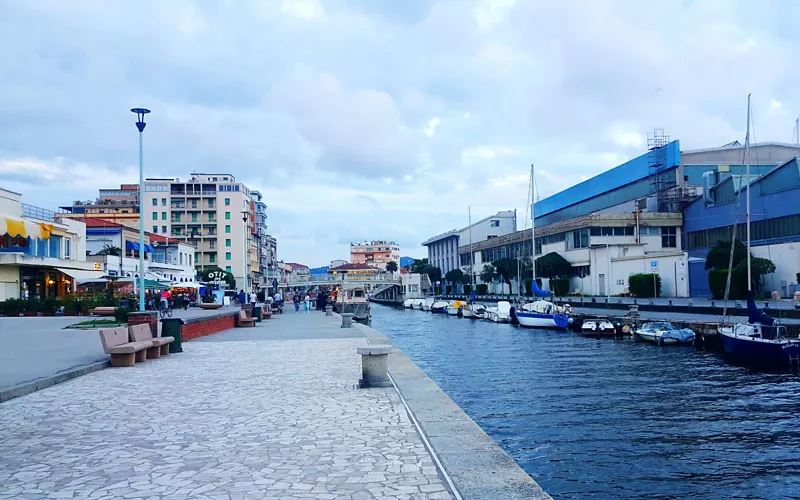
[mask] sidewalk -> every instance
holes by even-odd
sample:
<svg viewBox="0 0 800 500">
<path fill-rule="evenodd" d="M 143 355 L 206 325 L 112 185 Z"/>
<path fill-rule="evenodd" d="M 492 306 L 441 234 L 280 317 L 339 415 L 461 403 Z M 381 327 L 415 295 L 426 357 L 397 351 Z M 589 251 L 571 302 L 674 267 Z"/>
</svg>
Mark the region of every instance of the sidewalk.
<svg viewBox="0 0 800 500">
<path fill-rule="evenodd" d="M 0 424 L 0 498 L 28 499 L 51 498 L 108 499 L 112 498 L 207 499 L 292 498 L 321 499 L 350 498 L 444 499 L 452 497 L 394 389 L 356 389 L 361 367 L 355 348 L 368 342 L 359 329 L 342 330 L 336 318 L 326 318 L 322 313 L 304 314 L 285 313 L 254 328 L 232 330 L 183 344 L 185 352 L 127 368 L 107 369 L 2 404 Z"/>
</svg>

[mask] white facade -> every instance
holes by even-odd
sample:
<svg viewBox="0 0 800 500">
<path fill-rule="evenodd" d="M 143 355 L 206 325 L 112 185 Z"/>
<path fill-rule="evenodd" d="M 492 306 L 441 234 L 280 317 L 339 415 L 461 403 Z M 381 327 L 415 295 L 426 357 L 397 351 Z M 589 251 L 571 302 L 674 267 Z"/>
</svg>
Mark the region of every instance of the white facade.
<svg viewBox="0 0 800 500">
<path fill-rule="evenodd" d="M 218 267 L 232 273 L 236 280 L 236 289 L 246 288 L 247 278 L 251 273 L 247 251 L 250 247 L 252 238 L 247 223 L 243 219 L 243 212 L 250 214 L 250 189 L 238 182 L 232 174 L 192 174 L 188 181 L 182 182 L 179 178 L 146 179 L 142 206 L 145 228 L 159 235 L 191 242 L 194 234 L 197 247 L 194 264 L 199 269 Z"/>
<path fill-rule="evenodd" d="M 411 273 L 407 274 L 401 274 L 400 277 L 401 287 L 404 299 L 424 298 L 422 275 L 417 273 Z"/>
<path fill-rule="evenodd" d="M 480 220 L 469 226 L 456 230 L 452 230 L 429 239 L 421 244 L 428 248 L 428 260 L 429 264 L 440 269 L 443 275 L 451 270 L 460 268 L 459 253 L 459 247 L 484 241 L 512 233 L 517 231 L 516 210 L 502 211 L 494 215 Z"/>
<path fill-rule="evenodd" d="M 790 285 L 798 283 L 797 276 L 797 272 L 800 272 L 800 243 L 783 243 L 779 244 L 751 246 L 751 254 L 755 257 L 768 259 L 773 262 L 776 268 L 776 272 L 772 274 L 764 276 L 764 286 L 763 290 L 767 295 L 773 291 L 778 291 L 782 297 L 791 297 L 793 293 Z"/>
</svg>

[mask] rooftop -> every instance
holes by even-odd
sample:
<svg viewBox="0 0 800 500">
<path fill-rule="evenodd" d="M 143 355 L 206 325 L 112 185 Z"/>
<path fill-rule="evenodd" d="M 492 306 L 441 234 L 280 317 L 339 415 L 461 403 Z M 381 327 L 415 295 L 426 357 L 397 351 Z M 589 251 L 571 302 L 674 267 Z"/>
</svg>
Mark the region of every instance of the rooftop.
<svg viewBox="0 0 800 500">
<path fill-rule="evenodd" d="M 422 243 L 422 246 L 426 246 L 432 243 L 449 237 L 458 236 L 462 232 L 469 230 L 469 228 L 485 222 L 491 219 L 500 218 L 516 217 L 516 210 L 508 210 L 506 211 L 497 212 L 496 214 L 485 217 L 467 226 L 460 229 L 455 229 L 442 233 L 427 240 Z"/>
</svg>

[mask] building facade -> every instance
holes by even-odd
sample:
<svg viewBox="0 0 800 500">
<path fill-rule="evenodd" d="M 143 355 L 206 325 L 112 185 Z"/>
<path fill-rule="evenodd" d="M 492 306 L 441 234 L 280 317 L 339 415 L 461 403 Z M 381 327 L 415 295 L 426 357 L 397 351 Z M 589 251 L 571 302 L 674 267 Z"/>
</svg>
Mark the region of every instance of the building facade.
<svg viewBox="0 0 800 500">
<path fill-rule="evenodd" d="M 72 205 L 60 207 L 59 216 L 63 219 L 73 219 L 80 220 L 84 218 L 93 218 L 124 225 L 138 230 L 139 224 L 139 184 L 123 184 L 118 188 L 104 188 L 99 190 L 99 197 L 94 201 L 74 201 Z"/>
<path fill-rule="evenodd" d="M 515 232 L 517 229 L 516 210 L 498 212 L 494 216 L 487 217 L 461 229 L 455 229 L 431 238 L 422 243 L 428 250 L 428 260 L 429 264 L 440 269 L 443 275 L 451 270 L 460 268 L 459 255 L 459 247 L 471 243 L 476 243 L 495 238 Z"/>
<path fill-rule="evenodd" d="M 55 212 L 22 203 L 22 195 L 0 188 L 0 301 L 12 298 L 52 298 L 74 291 L 77 280 L 100 277 L 104 274 L 95 268 L 94 264 L 86 261 L 86 241 L 85 224 L 76 220 L 58 220 Z"/>
<path fill-rule="evenodd" d="M 400 255 L 400 248 L 398 244 L 392 241 L 383 241 L 376 240 L 368 242 L 351 243 L 350 250 L 350 262 L 354 264 L 362 264 L 378 268 L 385 271 L 388 262 L 395 262 L 399 267 Z"/>
<path fill-rule="evenodd" d="M 257 191 L 251 191 L 252 202 L 255 225 L 252 233 L 256 243 L 257 253 L 257 273 L 254 277 L 258 286 L 262 288 L 272 286 L 273 281 L 276 277 L 276 268 L 275 270 L 277 247 L 277 240 L 268 233 L 268 223 L 267 206 L 261 193 Z"/>
<path fill-rule="evenodd" d="M 252 231 L 254 226 L 249 188 L 235 179 L 231 174 L 215 174 L 193 173 L 187 181 L 182 181 L 178 178 L 149 178 L 145 180 L 142 211 L 147 230 L 159 235 L 184 242 L 196 247 L 194 262 L 196 269 L 220 268 L 232 273 L 236 280 L 236 289 L 252 289 L 251 259 Z"/>
</svg>

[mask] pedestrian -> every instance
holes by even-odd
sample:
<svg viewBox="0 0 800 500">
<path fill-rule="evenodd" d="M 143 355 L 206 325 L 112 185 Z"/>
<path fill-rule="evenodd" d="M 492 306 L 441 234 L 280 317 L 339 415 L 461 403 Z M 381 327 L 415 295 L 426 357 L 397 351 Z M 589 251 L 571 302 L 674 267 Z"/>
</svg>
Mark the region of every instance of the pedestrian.
<svg viewBox="0 0 800 500">
<path fill-rule="evenodd" d="M 295 294 L 293 296 L 293 301 L 296 313 L 299 312 L 300 304 L 300 302 L 299 295 Z"/>
<path fill-rule="evenodd" d="M 247 295 L 243 289 L 241 289 L 239 294 L 238 296 L 239 304 L 240 306 L 245 305 L 248 303 L 248 297 Z"/>
<path fill-rule="evenodd" d="M 257 296 L 255 292 L 253 291 L 251 291 L 250 296 L 250 303 L 254 308 L 257 302 Z"/>
<path fill-rule="evenodd" d="M 308 293 L 306 293 L 304 299 L 305 310 L 307 314 L 310 313 L 310 297 Z"/>
</svg>

